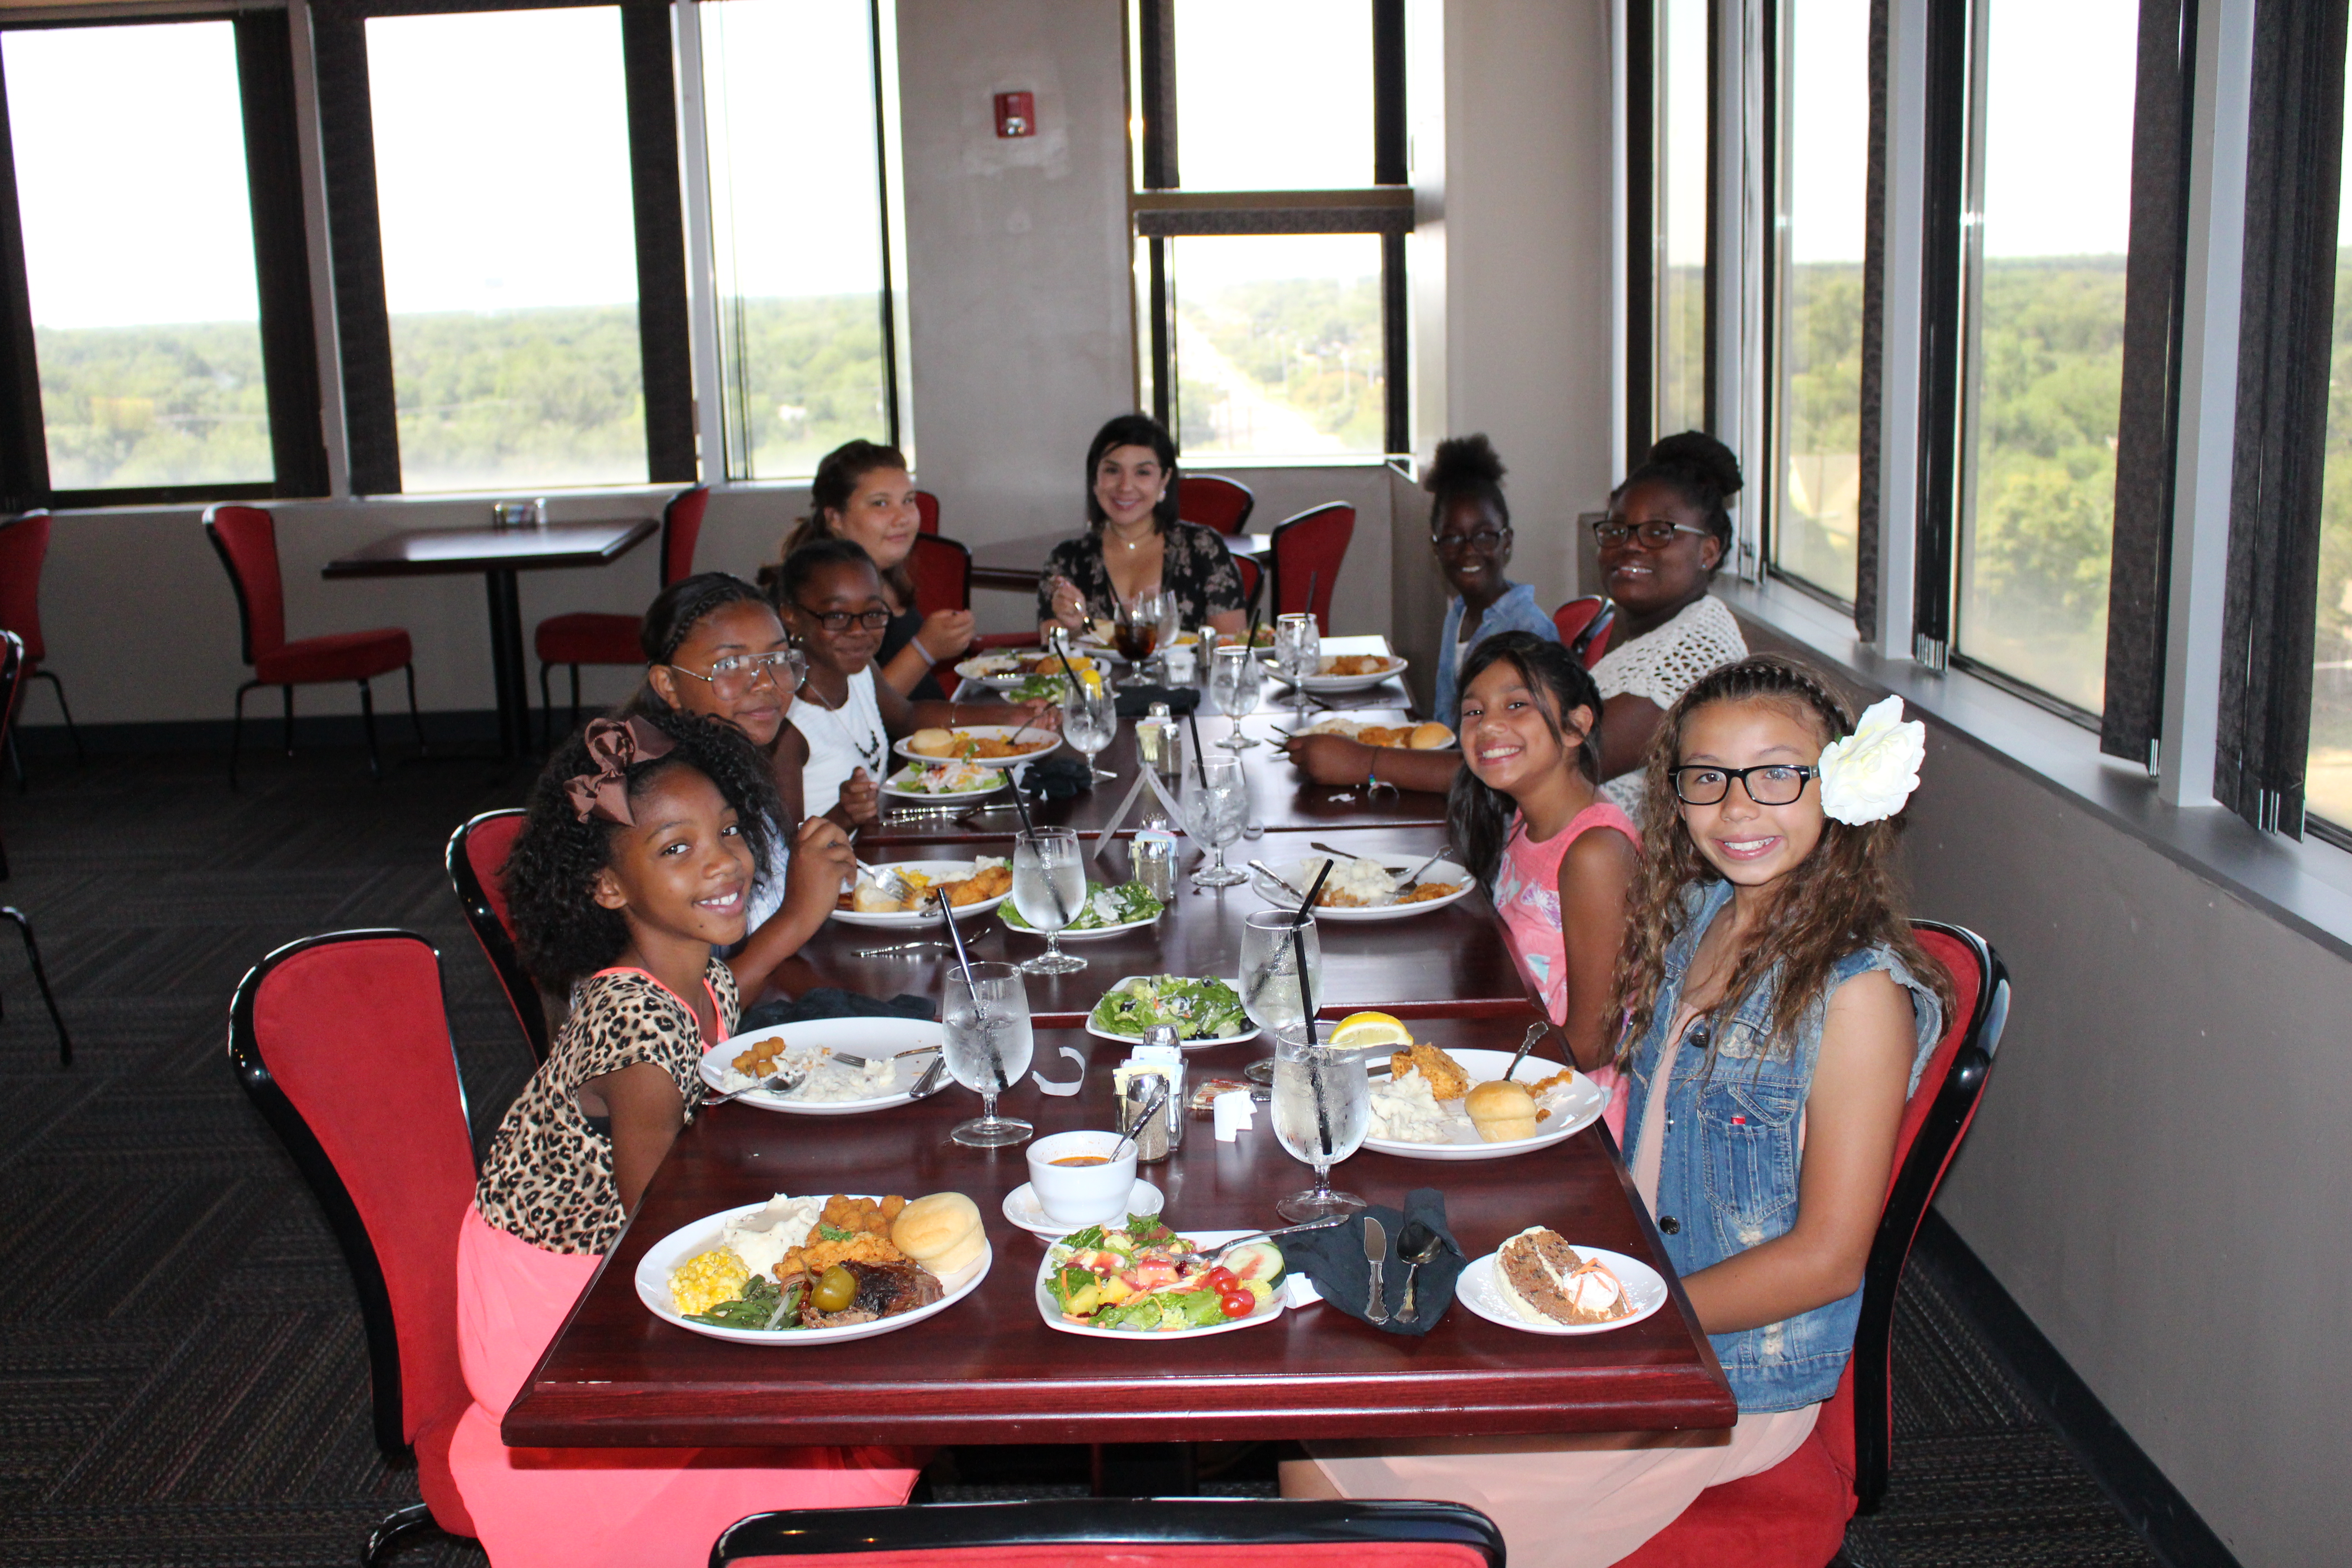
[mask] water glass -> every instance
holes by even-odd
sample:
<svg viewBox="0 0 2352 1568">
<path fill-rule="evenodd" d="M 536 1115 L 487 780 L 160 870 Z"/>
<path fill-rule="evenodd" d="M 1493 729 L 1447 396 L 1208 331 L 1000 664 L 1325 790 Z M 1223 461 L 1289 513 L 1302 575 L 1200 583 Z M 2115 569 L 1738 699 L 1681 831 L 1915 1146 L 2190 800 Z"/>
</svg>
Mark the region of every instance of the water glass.
<svg viewBox="0 0 2352 1568">
<path fill-rule="evenodd" d="M 1192 881 L 1196 888 L 1223 888 L 1246 882 L 1248 874 L 1225 865 L 1224 848 L 1240 838 L 1249 802 L 1240 758 L 1233 756 L 1200 759 L 1195 769 L 1188 774 L 1187 830 L 1192 837 L 1212 847 L 1213 862 L 1193 872 Z"/>
<path fill-rule="evenodd" d="M 1286 1152 L 1314 1168 L 1314 1186 L 1277 1202 L 1276 1212 L 1285 1219 L 1298 1224 L 1365 1208 L 1362 1197 L 1329 1187 L 1329 1167 L 1359 1151 L 1369 1127 L 1369 1087 L 1365 1063 L 1351 1051 L 1319 1044 L 1308 1026 L 1296 1025 L 1276 1028 L 1272 1108 L 1276 1136 Z"/>
<path fill-rule="evenodd" d="M 1047 952 L 1020 965 L 1024 973 L 1054 973 L 1076 972 L 1088 968 L 1087 960 L 1060 952 L 1057 934 L 1082 912 L 1087 895 L 1087 883 L 1076 830 L 1064 827 L 1045 827 L 1017 835 L 1013 859 L 1012 903 L 1031 928 L 1048 935 Z"/>
<path fill-rule="evenodd" d="M 1318 995 L 1323 993 L 1323 965 L 1317 924 L 1312 916 L 1303 919 L 1287 910 L 1261 910 L 1245 917 L 1241 959 L 1244 1008 L 1252 1021 L 1268 1031 L 1305 1023 L 1305 1017 L 1293 932 L 1305 949 L 1308 986 Z"/>
<path fill-rule="evenodd" d="M 997 1115 L 996 1097 L 1027 1074 L 1034 1053 L 1034 1034 L 1028 1000 L 1019 971 L 1011 963 L 976 961 L 970 965 L 970 984 L 961 965 L 950 965 L 943 1007 L 946 1069 L 956 1082 L 982 1095 L 982 1115 L 953 1128 L 952 1140 L 966 1146 L 993 1148 L 1023 1142 L 1034 1133 L 1034 1125 L 1024 1120 Z"/>
<path fill-rule="evenodd" d="M 1237 644 L 1219 647 L 1213 651 L 1208 687 L 1210 700 L 1219 712 L 1229 719 L 1229 733 L 1221 745 L 1235 752 L 1263 743 L 1257 740 L 1239 733 L 1239 719 L 1255 710 L 1260 699 L 1263 671 L 1255 651 Z"/>
<path fill-rule="evenodd" d="M 1303 718 L 1308 698 L 1302 681 L 1319 671 L 1320 658 L 1319 627 L 1312 614 L 1286 614 L 1277 618 L 1275 647 L 1277 668 L 1291 680 L 1296 709 Z"/>
<path fill-rule="evenodd" d="M 1067 679 L 1063 712 L 1062 739 L 1083 756 L 1097 782 L 1118 778 L 1117 773 L 1096 767 L 1096 758 L 1115 740 L 1117 730 L 1116 700 L 1107 686 L 1099 692 L 1089 691 L 1085 682 L 1073 676 Z"/>
</svg>

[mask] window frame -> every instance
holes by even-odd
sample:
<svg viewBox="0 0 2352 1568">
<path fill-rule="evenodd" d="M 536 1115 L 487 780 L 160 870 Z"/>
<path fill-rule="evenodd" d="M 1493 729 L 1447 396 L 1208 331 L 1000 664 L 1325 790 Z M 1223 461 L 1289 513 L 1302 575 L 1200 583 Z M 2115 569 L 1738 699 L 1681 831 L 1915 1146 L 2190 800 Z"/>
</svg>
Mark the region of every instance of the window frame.
<svg viewBox="0 0 2352 1568">
<path fill-rule="evenodd" d="M 1628 189 L 1626 270 L 1629 348 L 1624 392 L 1627 447 L 1621 476 L 1639 467 L 1661 436 L 1657 396 L 1664 381 L 1661 335 L 1664 329 L 1667 203 L 1659 199 L 1665 166 L 1661 153 L 1672 94 L 1659 90 L 1659 73 L 1667 62 L 1664 8 L 1655 0 L 1627 0 Z M 1703 123 L 1696 128 L 1705 152 L 1704 226 L 1699 368 L 1703 423 L 1710 432 L 1719 429 L 1721 410 L 1718 337 L 1727 322 L 1722 302 L 1723 268 L 1721 135 L 1723 0 L 1697 0 L 1704 5 L 1706 27 Z"/>
</svg>

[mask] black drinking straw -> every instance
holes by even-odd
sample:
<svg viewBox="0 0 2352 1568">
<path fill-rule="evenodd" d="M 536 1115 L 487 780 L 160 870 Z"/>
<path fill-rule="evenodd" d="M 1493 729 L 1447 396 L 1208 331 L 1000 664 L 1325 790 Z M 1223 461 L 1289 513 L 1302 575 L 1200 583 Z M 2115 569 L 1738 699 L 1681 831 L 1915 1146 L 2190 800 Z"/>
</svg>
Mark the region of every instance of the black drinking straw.
<svg viewBox="0 0 2352 1568">
<path fill-rule="evenodd" d="M 1204 791 L 1208 786 L 1205 772 L 1205 755 L 1202 748 L 1195 711 L 1188 711 L 1185 716 L 1195 756 L 1196 773 Z"/>
<path fill-rule="evenodd" d="M 1254 652 L 1255 646 L 1255 637 L 1262 619 L 1263 608 L 1262 604 L 1253 607 L 1252 616 L 1244 641 L 1244 647 Z"/>
<path fill-rule="evenodd" d="M 1319 1045 L 1314 999 L 1304 942 L 1305 911 L 1318 894 L 1333 863 L 1327 859 L 1324 868 L 1308 889 L 1307 901 L 1292 928 L 1292 942 L 1309 1051 L 1306 1063 L 1310 1096 L 1316 1108 L 1320 1150 L 1328 1161 L 1334 1150 L 1325 1084 L 1313 1051 Z"/>
<path fill-rule="evenodd" d="M 943 918 L 968 990 L 971 995 L 976 1025 L 987 1022 L 986 1008 L 979 995 L 976 981 L 972 973 L 967 948 L 951 911 L 950 901 L 944 891 L 935 891 L 934 895 Z M 983 1030 L 984 1037 L 990 1041 L 991 1061 L 1000 1093 L 1009 1089 L 1009 1085 L 1001 1051 L 995 1047 L 993 1030 Z"/>
</svg>

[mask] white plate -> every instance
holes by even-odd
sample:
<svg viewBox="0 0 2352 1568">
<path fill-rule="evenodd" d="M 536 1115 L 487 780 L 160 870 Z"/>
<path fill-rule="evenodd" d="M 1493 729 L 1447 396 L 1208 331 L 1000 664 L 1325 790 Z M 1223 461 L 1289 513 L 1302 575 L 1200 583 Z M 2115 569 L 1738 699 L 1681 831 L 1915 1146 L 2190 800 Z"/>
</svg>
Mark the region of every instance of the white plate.
<svg viewBox="0 0 2352 1568">
<path fill-rule="evenodd" d="M 938 1301 L 914 1310 L 863 1323 L 826 1329 L 782 1331 L 742 1330 L 689 1321 L 676 1310 L 668 1287 L 670 1271 L 687 1259 L 716 1247 L 726 1222 L 765 1207 L 765 1201 L 733 1207 L 679 1228 L 653 1245 L 640 1260 L 634 1279 L 640 1300 L 653 1314 L 687 1331 L 740 1343 L 787 1346 L 827 1345 L 895 1331 L 936 1315 L 970 1295 L 986 1276 L 992 1262 L 992 1250 L 985 1247 L 980 1258 L 940 1279 L 944 1292 Z"/>
<path fill-rule="evenodd" d="M 778 1037 L 791 1046 L 813 1044 L 866 1058 L 924 1047 L 944 1049 L 944 1028 L 940 1023 L 896 1017 L 866 1017 L 793 1023 L 751 1031 L 730 1038 L 703 1054 L 700 1076 L 716 1092 L 727 1092 L 724 1076 L 734 1058 L 751 1044 Z M 737 1103 L 792 1113 L 815 1115 L 859 1114 L 909 1103 L 914 1084 L 937 1058 L 928 1054 L 898 1060 L 891 1094 L 856 1100 L 814 1103 L 759 1089 L 742 1095 Z"/>
<path fill-rule="evenodd" d="M 1000 691 L 1012 690 L 1033 678 L 1018 674 L 1015 655 L 997 654 L 966 659 L 954 666 L 955 673 L 961 678 Z M 1093 658 L 1091 654 L 1082 649 L 1073 649 L 1079 658 Z M 1047 679 L 1065 679 L 1057 671 Z M 1037 657 L 1025 654 L 1018 657 Z"/>
<path fill-rule="evenodd" d="M 1065 1320 L 1045 1284 L 1052 1268 L 1052 1248 L 1039 1265 L 1034 1295 L 1047 1326 L 1064 1332 L 1085 1337 L 1139 1343 L 1155 1343 L 1219 1334 L 1271 1321 L 1284 1311 L 1285 1292 L 1279 1288 L 1250 1315 L 1202 1328 L 1149 1332 L 1098 1328 Z M 1193 1240 L 1198 1249 L 1206 1250 L 1223 1242 L 1258 1233 L 1247 1230 L 1188 1231 L 1175 1226 L 1178 1235 Z"/>
<path fill-rule="evenodd" d="M 1633 1315 L 1604 1323 L 1590 1324 L 1532 1323 L 1516 1313 L 1502 1298 L 1494 1279 L 1498 1253 L 1490 1253 L 1469 1262 L 1456 1280 L 1455 1296 L 1475 1314 L 1505 1327 L 1537 1334 L 1571 1336 L 1606 1332 L 1635 1323 L 1655 1313 L 1669 1297 L 1665 1282 L 1653 1268 L 1639 1260 L 1604 1249 L 1576 1246 L 1579 1256 L 1598 1259 L 1618 1275 L 1636 1310 Z"/>
<path fill-rule="evenodd" d="M 1417 726 L 1406 724 L 1376 724 L 1336 715 L 1328 715 L 1307 725 L 1301 734 L 1330 734 L 1350 739 L 1360 739 L 1361 731 L 1368 729 L 1412 729 Z M 1451 729 L 1444 725 L 1449 737 L 1444 745 L 1437 747 L 1401 746 L 1382 746 L 1376 749 L 1447 752 L 1458 752 L 1459 741 Z"/>
<path fill-rule="evenodd" d="M 1572 1084 L 1549 1093 L 1541 1103 L 1553 1111 L 1532 1138 L 1485 1143 L 1463 1115 L 1453 1143 L 1421 1143 L 1367 1137 L 1362 1147 L 1378 1152 L 1431 1161 L 1479 1161 L 1510 1156 L 1554 1145 L 1599 1121 L 1609 1099 L 1592 1079 L 1580 1072 Z M 1500 1079 L 1509 1067 L 1513 1053 L 1478 1048 L 1447 1049 L 1475 1083 Z M 1521 1066 L 1521 1081 L 1530 1083 L 1558 1072 L 1561 1064 L 1531 1058 Z"/>
<path fill-rule="evenodd" d="M 1261 660 L 1265 674 L 1284 686 L 1301 685 L 1310 693 L 1335 694 L 1368 690 L 1401 675 L 1409 666 L 1409 661 L 1399 656 L 1388 655 L 1388 667 L 1378 673 L 1348 676 L 1333 675 L 1310 675 L 1295 683 L 1283 672 L 1270 657 Z M 1327 654 L 1327 658 L 1349 657 Z"/>
<path fill-rule="evenodd" d="M 1133 921 L 1085 930 L 1065 930 L 1059 933 L 1063 942 L 1089 940 L 1107 937 L 1155 925 L 1160 916 L 1146 920 Z M 1000 924 L 1005 931 L 1042 939 L 1047 934 L 1024 924 L 1014 924 L 1012 919 L 1000 917 Z M 1089 899 L 1097 884 L 1090 880 L 1088 886 Z M 1167 910 L 1163 905 L 1162 915 Z"/>
<path fill-rule="evenodd" d="M 1049 1240 L 1057 1241 L 1071 1232 L 1069 1227 L 1048 1218 L 1034 1196 L 1033 1184 L 1025 1182 L 1005 1196 L 1001 1208 L 1006 1219 L 1017 1226 Z M 1163 1194 L 1153 1183 L 1139 1177 L 1127 1200 L 1127 1215 L 1149 1216 L 1160 1215 L 1166 1200 Z"/>
<path fill-rule="evenodd" d="M 1056 731 L 1034 727 L 1025 730 L 1017 725 L 955 725 L 954 734 L 1011 742 L 1015 735 L 1022 735 L 1023 749 L 1018 755 L 1003 758 L 973 759 L 977 763 L 1003 770 L 1015 768 L 1057 751 L 1062 743 Z M 894 742 L 893 752 L 902 759 L 928 765 L 958 760 L 935 758 L 912 751 L 909 737 Z"/>
<path fill-rule="evenodd" d="M 1197 1039 L 1181 1039 L 1179 1044 L 1183 1050 L 1199 1050 L 1247 1042 L 1257 1038 L 1262 1031 L 1253 1024 L 1245 1032 Z M 1087 1034 L 1097 1038 L 1134 1046 L 1143 1043 L 1140 1036 L 1118 1034 L 1104 1029 L 1093 1023 L 1091 1007 L 1084 1028 Z M 1165 975 L 1122 976 L 1105 988 L 1105 993 L 1118 988 L 1130 979 L 1160 979 Z M 1227 978 L 1225 983 L 1240 994 L 1241 984 L 1237 978 Z"/>
<path fill-rule="evenodd" d="M 903 768 L 887 774 L 878 788 L 881 795 L 915 801 L 934 803 L 972 801 L 996 793 L 1004 787 L 1009 776 L 1002 769 L 994 770 L 995 783 L 975 789 L 957 792 L 920 791 L 901 787 L 893 782 Z"/>
<path fill-rule="evenodd" d="M 936 904 L 926 897 L 922 908 L 913 910 L 883 913 L 835 909 L 830 918 L 846 924 L 888 928 L 914 927 L 939 924 L 940 918 Z M 974 874 L 976 862 L 966 860 L 910 860 L 875 866 L 875 871 L 895 869 L 922 873 L 936 882 L 965 880 Z M 970 904 L 956 906 L 959 915 L 977 915 L 992 910 L 1011 895 L 1007 893 Z"/>
<path fill-rule="evenodd" d="M 1420 874 L 1423 881 L 1455 883 L 1457 890 L 1444 897 L 1412 903 L 1360 908 L 1318 906 L 1314 912 L 1318 921 L 1381 921 L 1405 919 L 1446 907 L 1470 895 L 1475 882 L 1465 867 L 1448 860 L 1438 860 Z M 1310 885 L 1315 872 L 1307 868 L 1329 857 L 1318 854 L 1307 858 L 1267 864 L 1294 887 L 1305 889 Z M 1259 896 L 1280 908 L 1296 910 L 1296 898 L 1275 885 L 1263 872 L 1253 870 L 1251 887 Z M 1403 873 L 1422 865 L 1427 857 L 1369 852 L 1355 858 L 1372 861 L 1395 873 Z"/>
</svg>

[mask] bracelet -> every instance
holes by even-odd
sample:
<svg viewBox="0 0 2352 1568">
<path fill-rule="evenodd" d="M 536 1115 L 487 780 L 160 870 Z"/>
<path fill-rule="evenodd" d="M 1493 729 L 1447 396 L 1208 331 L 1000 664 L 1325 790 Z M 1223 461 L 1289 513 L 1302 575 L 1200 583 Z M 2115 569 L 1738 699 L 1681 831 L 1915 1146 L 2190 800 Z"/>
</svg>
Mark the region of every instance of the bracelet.
<svg viewBox="0 0 2352 1568">
<path fill-rule="evenodd" d="M 1376 784 L 1377 760 L 1377 752 L 1368 763 L 1367 777 L 1364 787 L 1369 789 Z"/>
<path fill-rule="evenodd" d="M 927 665 L 935 664 L 939 661 L 928 649 L 919 637 L 910 637 L 908 646 L 921 655 Z"/>
</svg>

